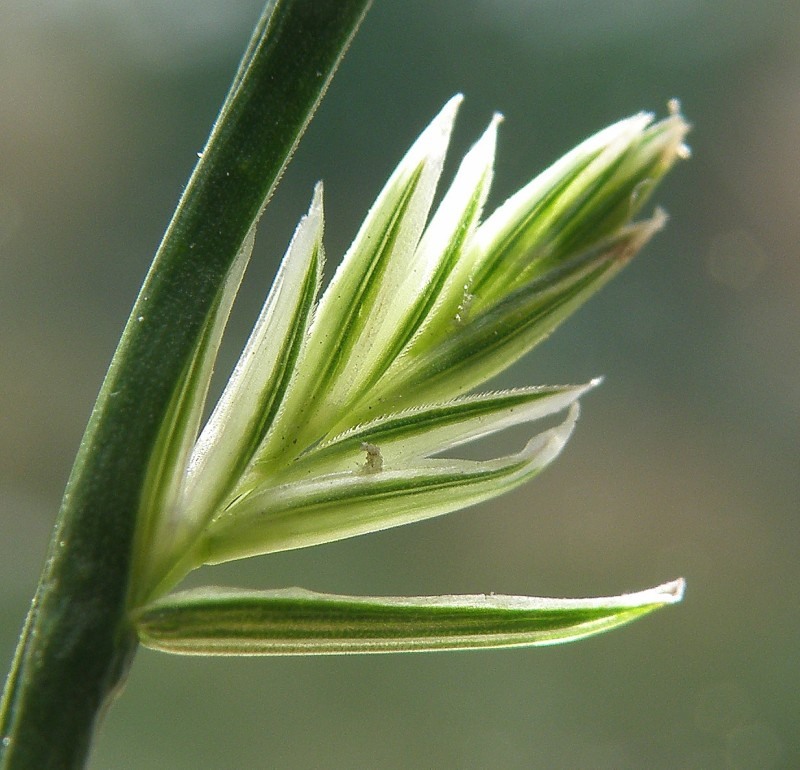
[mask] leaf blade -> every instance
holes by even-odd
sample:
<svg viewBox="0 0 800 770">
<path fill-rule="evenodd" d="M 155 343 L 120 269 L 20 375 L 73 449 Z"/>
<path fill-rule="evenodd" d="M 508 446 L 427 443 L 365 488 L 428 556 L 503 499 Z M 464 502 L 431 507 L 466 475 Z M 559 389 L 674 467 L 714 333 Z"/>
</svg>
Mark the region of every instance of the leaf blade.
<svg viewBox="0 0 800 770">
<path fill-rule="evenodd" d="M 94 408 L 66 490 L 47 561 L 0 705 L 0 753 L 9 767 L 77 767 L 84 763 L 98 715 L 123 682 L 137 642 L 129 626 L 128 609 L 136 600 L 138 575 L 131 572 L 141 494 L 162 420 L 167 415 L 229 270 L 254 221 L 276 184 L 367 9 L 370 0 L 320 0 L 312 5 L 302 0 L 269 1 L 201 159 L 186 188 L 132 312 Z M 158 318 L 158 324 L 138 323 L 138 316 Z"/>
</svg>

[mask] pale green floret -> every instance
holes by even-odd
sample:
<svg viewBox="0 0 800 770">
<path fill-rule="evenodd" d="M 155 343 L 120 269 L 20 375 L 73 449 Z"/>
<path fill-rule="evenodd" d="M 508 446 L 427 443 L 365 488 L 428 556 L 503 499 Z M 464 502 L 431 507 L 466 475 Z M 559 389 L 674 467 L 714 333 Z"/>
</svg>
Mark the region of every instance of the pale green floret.
<svg viewBox="0 0 800 770">
<path fill-rule="evenodd" d="M 683 153 L 687 125 L 677 110 L 660 123 L 644 113 L 616 123 L 582 143 L 486 217 L 482 214 L 492 181 L 499 115 L 467 154 L 433 215 L 431 210 L 461 96 L 454 97 L 406 153 L 375 202 L 321 299 L 323 214 L 322 185 L 317 186 L 308 214 L 300 221 L 258 321 L 223 394 L 199 436 L 199 419 L 221 333 L 252 245 L 252 234 L 243 248 L 193 366 L 168 431 L 186 430 L 181 442 L 167 436 L 151 470 L 138 538 L 134 606 L 162 595 L 197 566 L 319 544 L 433 517 L 493 498 L 529 480 L 557 456 L 574 430 L 580 396 L 595 385 L 541 387 L 465 395 L 524 355 L 616 274 L 665 222 L 664 213 L 632 223 L 656 183 Z M 516 634 L 499 631 L 467 633 L 456 624 L 437 638 L 435 617 L 403 626 L 390 641 L 321 642 L 312 629 L 305 641 L 231 640 L 240 594 L 216 594 L 202 609 L 220 620 L 218 641 L 198 642 L 198 630 L 188 631 L 184 647 L 162 621 L 166 609 L 192 626 L 194 614 L 169 598 L 139 613 L 143 642 L 162 649 L 187 652 L 331 652 L 554 643 L 596 632 L 677 599 L 679 590 L 643 594 L 631 605 L 610 599 L 613 610 L 580 620 L 588 605 L 557 604 L 566 620 Z M 534 436 L 519 453 L 486 461 L 444 459 L 436 455 L 502 430 L 566 410 L 566 420 Z M 499 605 L 444 597 L 409 601 L 408 607 L 464 608 L 503 610 Z M 339 597 L 312 599 L 307 593 L 294 598 L 325 611 L 360 612 L 360 600 Z M 260 594 L 265 616 L 289 594 Z M 376 600 L 381 607 L 400 606 L 405 599 Z M 431 638 L 420 643 L 426 621 Z M 261 619 L 263 634 L 275 632 Z"/>
<path fill-rule="evenodd" d="M 370 474 L 359 473 L 358 469 L 323 475 L 315 475 L 281 485 L 280 478 L 268 486 L 258 488 L 212 520 L 202 541 L 204 548 L 198 559 L 210 564 L 261 554 L 305 547 L 426 519 L 482 502 L 524 483 L 549 464 L 560 452 L 572 432 L 578 413 L 576 403 L 564 423 L 533 438 L 520 453 L 490 461 L 478 461 L 419 458 L 392 467 L 385 462 L 381 472 Z"/>
<path fill-rule="evenodd" d="M 632 621 L 656 609 L 680 601 L 685 587 L 681 579 L 638 593 L 590 599 L 554 599 L 522 596 L 484 595 L 401 597 L 358 597 L 324 594 L 297 588 L 261 591 L 212 587 L 190 590 L 163 598 L 137 615 L 142 644 L 166 652 L 190 655 L 274 655 L 376 653 L 552 645 L 578 640 Z"/>
</svg>

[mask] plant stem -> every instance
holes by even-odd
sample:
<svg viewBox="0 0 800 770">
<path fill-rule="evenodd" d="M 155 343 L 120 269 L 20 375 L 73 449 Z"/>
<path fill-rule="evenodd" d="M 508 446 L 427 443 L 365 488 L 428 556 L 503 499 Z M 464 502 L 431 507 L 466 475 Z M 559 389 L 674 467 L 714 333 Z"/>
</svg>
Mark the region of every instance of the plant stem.
<svg viewBox="0 0 800 770">
<path fill-rule="evenodd" d="M 370 0 L 271 0 L 262 15 L 204 151 L 169 226 L 129 320 L 96 403 L 67 486 L 45 566 L 6 684 L 0 714 L 0 766 L 6 770 L 83 767 L 98 719 L 124 681 L 138 643 L 127 615 L 132 553 L 140 495 L 159 428 L 237 251 L 275 186 L 368 7 Z"/>
</svg>

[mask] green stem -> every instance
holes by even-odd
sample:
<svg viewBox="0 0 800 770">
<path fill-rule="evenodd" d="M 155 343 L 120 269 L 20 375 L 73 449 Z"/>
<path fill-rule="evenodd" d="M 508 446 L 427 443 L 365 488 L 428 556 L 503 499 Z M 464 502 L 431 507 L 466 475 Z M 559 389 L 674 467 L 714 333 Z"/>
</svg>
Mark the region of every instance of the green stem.
<svg viewBox="0 0 800 770">
<path fill-rule="evenodd" d="M 207 145 L 172 219 L 127 325 L 92 414 L 66 490 L 44 571 L 19 643 L 0 708 L 0 766 L 5 770 L 38 770 L 81 767 L 85 763 L 97 719 L 122 684 L 138 644 L 127 616 L 131 558 L 140 495 L 160 426 L 237 251 L 276 184 L 369 5 L 370 0 L 271 0 L 260 20 Z"/>
</svg>

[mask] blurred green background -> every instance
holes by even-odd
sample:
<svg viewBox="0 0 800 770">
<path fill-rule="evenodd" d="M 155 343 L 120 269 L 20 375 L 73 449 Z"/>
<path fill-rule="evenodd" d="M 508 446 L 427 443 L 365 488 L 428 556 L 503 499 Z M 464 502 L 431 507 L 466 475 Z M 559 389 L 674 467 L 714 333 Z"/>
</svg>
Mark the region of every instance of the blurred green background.
<svg viewBox="0 0 800 770">
<path fill-rule="evenodd" d="M 605 385 L 586 398 L 579 428 L 561 459 L 538 480 L 497 502 L 415 526 L 201 573 L 202 581 L 261 586 L 300 585 L 322 591 L 379 594 L 494 592 L 578 596 L 637 590 L 683 574 L 689 582 L 685 603 L 596 640 L 548 649 L 399 656 L 243 660 L 181 659 L 141 650 L 124 696 L 106 718 L 91 768 L 703 768 L 800 768 L 798 631 L 799 539 L 800 235 L 800 3 L 666 0 L 377 0 L 266 215 L 221 370 L 231 363 L 256 313 L 280 255 L 319 178 L 325 179 L 329 259 L 338 259 L 385 177 L 424 124 L 455 90 L 466 93 L 452 158 L 467 149 L 496 109 L 503 112 L 494 204 L 586 135 L 643 107 L 665 113 L 668 97 L 679 96 L 691 122 L 694 158 L 678 166 L 654 198 L 671 213 L 671 224 L 616 281 L 503 380 L 506 385 L 579 381 L 604 373 Z M 59 499 L 93 401 L 138 286 L 216 113 L 260 7 L 258 0 L 6 0 L 0 7 L 0 365 L 0 659 L 8 662 L 39 572 Z"/>
</svg>

